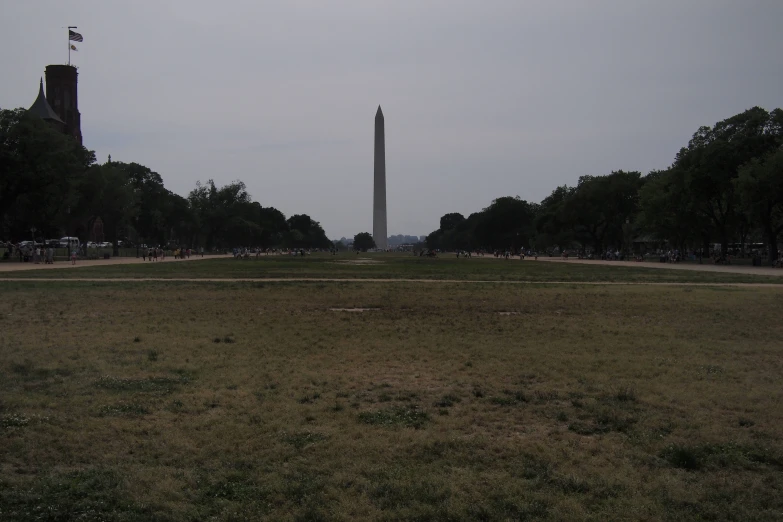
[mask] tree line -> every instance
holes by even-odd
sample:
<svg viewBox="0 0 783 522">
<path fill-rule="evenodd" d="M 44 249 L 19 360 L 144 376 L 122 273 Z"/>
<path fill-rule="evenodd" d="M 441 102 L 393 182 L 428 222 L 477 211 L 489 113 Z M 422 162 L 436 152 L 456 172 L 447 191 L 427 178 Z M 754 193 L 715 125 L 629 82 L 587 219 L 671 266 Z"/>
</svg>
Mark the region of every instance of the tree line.
<svg viewBox="0 0 783 522">
<path fill-rule="evenodd" d="M 185 198 L 166 189 L 160 174 L 140 164 L 110 161 L 98 164 L 94 153 L 23 109 L 0 110 L 0 239 L 7 241 L 74 236 L 85 242 L 89 240 L 96 220 L 100 218 L 106 240 L 113 243 L 116 255 L 119 240 L 137 244 L 161 245 L 174 244 L 191 247 L 203 247 L 209 250 L 245 246 L 303 248 L 328 248 L 332 246 L 321 225 L 306 214 L 287 216 L 273 207 L 264 207 L 250 197 L 243 182 L 237 180 L 219 188 L 212 180 L 198 184 Z"/>
<path fill-rule="evenodd" d="M 719 244 L 724 256 L 731 244 L 764 243 L 770 262 L 778 257 L 778 243 L 783 232 L 783 110 L 777 109 L 769 112 L 757 106 L 713 125 L 699 128 L 687 144 L 678 151 L 670 167 L 643 175 L 639 172 L 618 170 L 605 175 L 579 177 L 576 186 L 559 186 L 540 203 L 532 203 L 514 196 L 495 199 L 488 207 L 465 218 L 461 213 L 450 213 L 443 216 L 438 229 L 427 236 L 427 247 L 448 250 L 488 250 L 528 248 L 541 251 L 574 249 L 603 252 L 607 249 L 629 252 L 635 243 L 658 244 L 682 251 L 699 250 L 708 255 L 711 244 Z"/>
</svg>

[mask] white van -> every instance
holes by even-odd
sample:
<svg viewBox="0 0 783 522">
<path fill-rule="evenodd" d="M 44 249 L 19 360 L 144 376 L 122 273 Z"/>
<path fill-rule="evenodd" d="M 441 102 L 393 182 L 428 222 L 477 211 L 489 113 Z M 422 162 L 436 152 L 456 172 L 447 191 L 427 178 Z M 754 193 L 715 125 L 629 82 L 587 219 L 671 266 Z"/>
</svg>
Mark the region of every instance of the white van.
<svg viewBox="0 0 783 522">
<path fill-rule="evenodd" d="M 61 248 L 66 248 L 77 249 L 79 245 L 79 239 L 76 237 L 70 237 L 68 236 L 60 238 L 59 242 Z"/>
</svg>

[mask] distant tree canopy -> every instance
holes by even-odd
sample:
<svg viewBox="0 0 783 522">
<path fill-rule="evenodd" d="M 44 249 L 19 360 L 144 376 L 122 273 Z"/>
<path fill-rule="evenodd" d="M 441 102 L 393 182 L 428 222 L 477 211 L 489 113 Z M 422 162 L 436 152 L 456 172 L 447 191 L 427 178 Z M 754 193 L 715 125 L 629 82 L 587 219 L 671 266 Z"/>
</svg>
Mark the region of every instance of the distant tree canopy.
<svg viewBox="0 0 783 522">
<path fill-rule="evenodd" d="M 698 129 L 688 144 L 678 152 L 669 168 L 644 175 L 635 171 L 617 171 L 597 176 L 581 176 L 575 186 L 559 186 L 539 204 L 509 197 L 495 199 L 490 206 L 465 218 L 460 213 L 448 213 L 441 218 L 439 229 L 426 236 L 429 248 L 452 249 L 576 249 L 599 251 L 606 249 L 629 250 L 635 240 L 681 249 L 700 248 L 707 252 L 711 243 L 719 244 L 724 254 L 731 243 L 765 243 L 770 260 L 776 259 L 783 223 L 783 111 L 776 109 L 770 112 L 755 107 L 713 125 Z"/>
<path fill-rule="evenodd" d="M 353 246 L 355 250 L 362 251 L 366 251 L 375 248 L 376 246 L 375 242 L 371 234 L 367 232 L 361 232 L 354 236 Z"/>
<path fill-rule="evenodd" d="M 447 250 L 484 249 L 534 249 L 629 250 L 636 241 L 681 249 L 696 248 L 708 251 L 711 244 L 719 244 L 724 254 L 732 244 L 764 243 L 770 260 L 777 259 L 783 225 L 783 111 L 755 107 L 710 126 L 700 127 L 676 154 L 670 167 L 643 175 L 639 172 L 619 170 L 602 175 L 582 175 L 574 186 L 558 186 L 538 204 L 517 197 L 499 197 L 482 210 L 466 216 L 452 211 L 441 218 L 438 229 L 426 236 L 427 247 Z M 101 218 L 105 239 L 117 246 L 119 240 L 159 245 L 171 243 L 217 250 L 239 246 L 307 248 L 334 248 L 320 224 L 304 213 L 287 217 L 276 209 L 252 200 L 242 180 L 219 187 L 211 179 L 197 185 L 185 198 L 165 189 L 161 175 L 140 164 L 116 162 L 96 163 L 95 154 L 22 109 L 0 111 L 0 240 L 31 240 L 34 227 L 36 239 L 75 236 L 88 241 L 96 219 Z M 395 244 L 416 243 L 416 236 L 396 236 Z"/>
<path fill-rule="evenodd" d="M 31 240 L 34 227 L 36 239 L 76 236 L 87 242 L 96 219 L 101 219 L 106 240 L 113 243 L 116 251 L 119 240 L 158 245 L 170 243 L 219 249 L 241 246 L 316 248 L 330 248 L 331 244 L 319 223 L 306 215 L 297 215 L 287 219 L 278 209 L 263 206 L 252 200 L 243 182 L 238 180 L 218 188 L 212 180 L 197 184 L 186 199 L 165 189 L 161 175 L 141 164 L 116 162 L 96 163 L 94 153 L 22 109 L 0 111 L 0 240 Z"/>
</svg>

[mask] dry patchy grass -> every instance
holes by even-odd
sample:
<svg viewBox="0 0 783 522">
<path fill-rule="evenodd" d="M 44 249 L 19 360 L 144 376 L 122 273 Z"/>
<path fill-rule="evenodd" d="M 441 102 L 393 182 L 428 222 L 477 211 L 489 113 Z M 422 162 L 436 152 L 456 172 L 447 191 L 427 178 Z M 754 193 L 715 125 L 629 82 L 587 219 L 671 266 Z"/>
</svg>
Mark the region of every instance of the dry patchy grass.
<svg viewBox="0 0 783 522">
<path fill-rule="evenodd" d="M 389 519 L 443 520 L 776 519 L 783 513 L 783 415 L 780 391 L 783 292 L 773 289 L 606 287 L 425 286 L 412 284 L 188 284 L 88 285 L 49 283 L 7 285 L 0 306 L 0 504 L 1 520 L 167 520 L 322 520 Z M 331 308 L 380 308 L 366 313 L 337 313 Z"/>
</svg>

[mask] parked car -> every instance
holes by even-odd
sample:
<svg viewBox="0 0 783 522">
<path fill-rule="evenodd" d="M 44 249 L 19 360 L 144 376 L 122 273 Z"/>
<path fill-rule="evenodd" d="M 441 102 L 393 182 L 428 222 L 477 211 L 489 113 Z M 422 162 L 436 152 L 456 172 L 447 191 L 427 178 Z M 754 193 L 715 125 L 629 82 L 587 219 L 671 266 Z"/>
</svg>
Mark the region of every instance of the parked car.
<svg viewBox="0 0 783 522">
<path fill-rule="evenodd" d="M 79 239 L 76 237 L 66 236 L 59 239 L 59 244 L 61 248 L 69 248 L 69 247 L 73 249 L 78 248 L 79 243 Z"/>
</svg>

